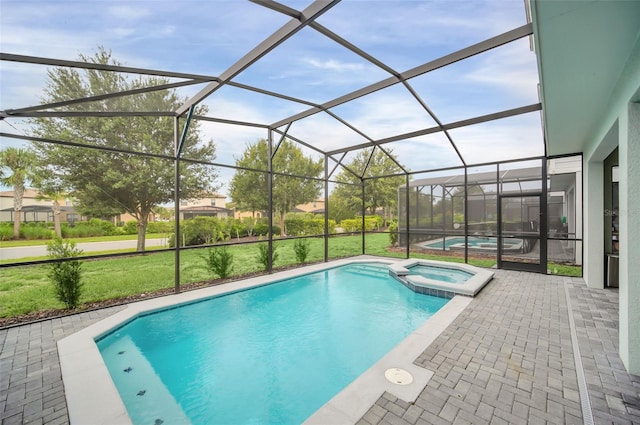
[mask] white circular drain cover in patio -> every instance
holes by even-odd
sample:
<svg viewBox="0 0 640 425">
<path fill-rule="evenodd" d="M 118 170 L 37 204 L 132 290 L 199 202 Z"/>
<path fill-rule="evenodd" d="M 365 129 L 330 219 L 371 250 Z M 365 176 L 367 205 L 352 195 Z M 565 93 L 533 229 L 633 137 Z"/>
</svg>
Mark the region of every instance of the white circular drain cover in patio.
<svg viewBox="0 0 640 425">
<path fill-rule="evenodd" d="M 385 375 L 386 379 L 395 384 L 402 385 L 410 385 L 413 381 L 413 376 L 407 371 L 403 369 L 397 368 L 390 368 L 385 371 Z"/>
</svg>

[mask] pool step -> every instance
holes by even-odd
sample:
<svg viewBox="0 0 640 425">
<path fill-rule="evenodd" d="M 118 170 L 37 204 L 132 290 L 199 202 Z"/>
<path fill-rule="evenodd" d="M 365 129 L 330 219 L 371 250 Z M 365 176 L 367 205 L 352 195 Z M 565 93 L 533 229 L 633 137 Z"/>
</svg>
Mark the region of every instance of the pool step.
<svg viewBox="0 0 640 425">
<path fill-rule="evenodd" d="M 105 362 L 113 380 L 127 409 L 129 415 L 133 423 L 148 424 L 159 424 L 190 423 L 190 421 L 148 361 L 136 345 L 129 337 L 125 337 L 116 344 L 111 345 L 102 351 L 103 358 L 111 360 Z"/>
<path fill-rule="evenodd" d="M 375 277 L 385 277 L 389 275 L 389 270 L 387 265 L 379 264 L 374 265 L 370 264 L 353 264 L 346 268 L 345 269 L 346 272 L 355 274 L 364 275 Z"/>
</svg>

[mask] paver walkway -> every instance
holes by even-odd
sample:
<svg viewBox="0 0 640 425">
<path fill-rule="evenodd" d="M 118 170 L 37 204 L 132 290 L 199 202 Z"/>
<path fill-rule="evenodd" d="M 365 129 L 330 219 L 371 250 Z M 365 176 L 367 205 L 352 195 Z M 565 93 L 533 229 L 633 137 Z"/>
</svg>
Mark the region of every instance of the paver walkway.
<svg viewBox="0 0 640 425">
<path fill-rule="evenodd" d="M 612 289 L 603 290 L 589 289 L 580 279 L 498 270 L 494 279 L 415 362 L 436 373 L 414 403 L 407 403 L 386 392 L 360 420 L 360 424 L 447 424 L 456 423 L 490 424 L 584 423 L 578 375 L 583 369 L 594 424 L 640 424 L 640 377 L 627 374 L 617 354 L 618 292 Z M 122 306 L 0 330 L 0 418 L 2 425 L 27 423 L 66 424 L 68 419 L 56 345 L 56 341 L 118 311 Z M 576 369 L 568 304 L 574 321 L 582 369 Z"/>
<path fill-rule="evenodd" d="M 640 424 L 640 377 L 627 374 L 617 353 L 618 291 L 614 289 L 599 290 L 587 288 L 582 279 L 552 276 L 500 270 L 496 272 L 496 277 L 414 363 L 436 372 L 414 404 L 385 393 L 361 419 L 360 424 L 529 424 L 575 424 L 590 423 L 591 418 L 583 417 L 566 294 L 570 294 L 571 308 L 591 409 L 589 413 L 595 424 Z"/>
<path fill-rule="evenodd" d="M 7 329 L 0 331 L 0 417 L 2 425 L 17 424 L 43 424 L 52 425 L 65 424 L 69 422 L 62 378 L 57 349 L 57 341 L 121 310 L 123 306 L 94 311 Z"/>
</svg>

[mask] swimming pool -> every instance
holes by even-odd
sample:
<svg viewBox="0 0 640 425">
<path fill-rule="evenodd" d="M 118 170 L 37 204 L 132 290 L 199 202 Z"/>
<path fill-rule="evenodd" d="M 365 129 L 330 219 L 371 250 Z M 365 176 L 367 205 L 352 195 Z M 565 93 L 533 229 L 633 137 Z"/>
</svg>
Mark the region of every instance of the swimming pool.
<svg viewBox="0 0 640 425">
<path fill-rule="evenodd" d="M 462 284 L 475 275 L 468 271 L 458 269 L 438 267 L 418 263 L 412 266 L 408 267 L 410 275 L 416 274 L 424 277 L 428 279 L 438 280 L 444 282 L 456 284 Z"/>
<path fill-rule="evenodd" d="M 388 265 L 389 274 L 415 292 L 451 298 L 458 294 L 473 297 L 493 279 L 494 272 L 468 264 L 414 258 L 410 258 Z"/>
<path fill-rule="evenodd" d="M 448 300 L 415 293 L 391 278 L 385 266 L 358 263 L 322 271 L 276 283 L 142 316 L 101 338 L 98 343 L 106 364 L 134 423 L 174 422 L 211 423 L 300 423 L 366 370 L 449 301 Z M 199 355 L 191 357 L 186 354 L 195 352 Z"/>
<path fill-rule="evenodd" d="M 438 250 L 464 250 L 465 246 L 465 237 L 455 236 L 426 241 L 416 244 L 423 248 Z M 467 245 L 470 250 L 496 252 L 497 250 L 497 237 L 472 236 L 468 236 L 467 241 Z M 502 245 L 504 252 L 519 252 L 522 248 L 523 244 L 523 240 L 518 238 L 503 238 Z"/>
</svg>

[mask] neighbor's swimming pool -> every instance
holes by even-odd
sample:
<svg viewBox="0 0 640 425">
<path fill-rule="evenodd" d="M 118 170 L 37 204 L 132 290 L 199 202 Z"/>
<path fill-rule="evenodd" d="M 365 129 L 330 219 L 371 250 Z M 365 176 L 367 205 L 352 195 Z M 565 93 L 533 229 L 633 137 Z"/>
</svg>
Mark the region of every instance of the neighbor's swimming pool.
<svg viewBox="0 0 640 425">
<path fill-rule="evenodd" d="M 144 315 L 102 337 L 97 343 L 108 369 L 134 424 L 153 424 L 181 422 L 204 423 L 300 423 L 367 369 L 447 303 L 446 299 L 415 293 L 389 276 L 387 266 L 352 264 Z"/>
<path fill-rule="evenodd" d="M 420 243 L 425 248 L 441 250 L 464 249 L 465 245 L 465 237 L 454 236 L 456 237 L 446 237 L 444 241 L 440 239 Z M 477 250 L 488 251 L 497 251 L 497 237 L 468 236 L 467 241 L 468 248 Z M 517 250 L 521 248 L 523 240 L 518 238 L 503 238 L 502 247 L 506 250 Z"/>
</svg>

